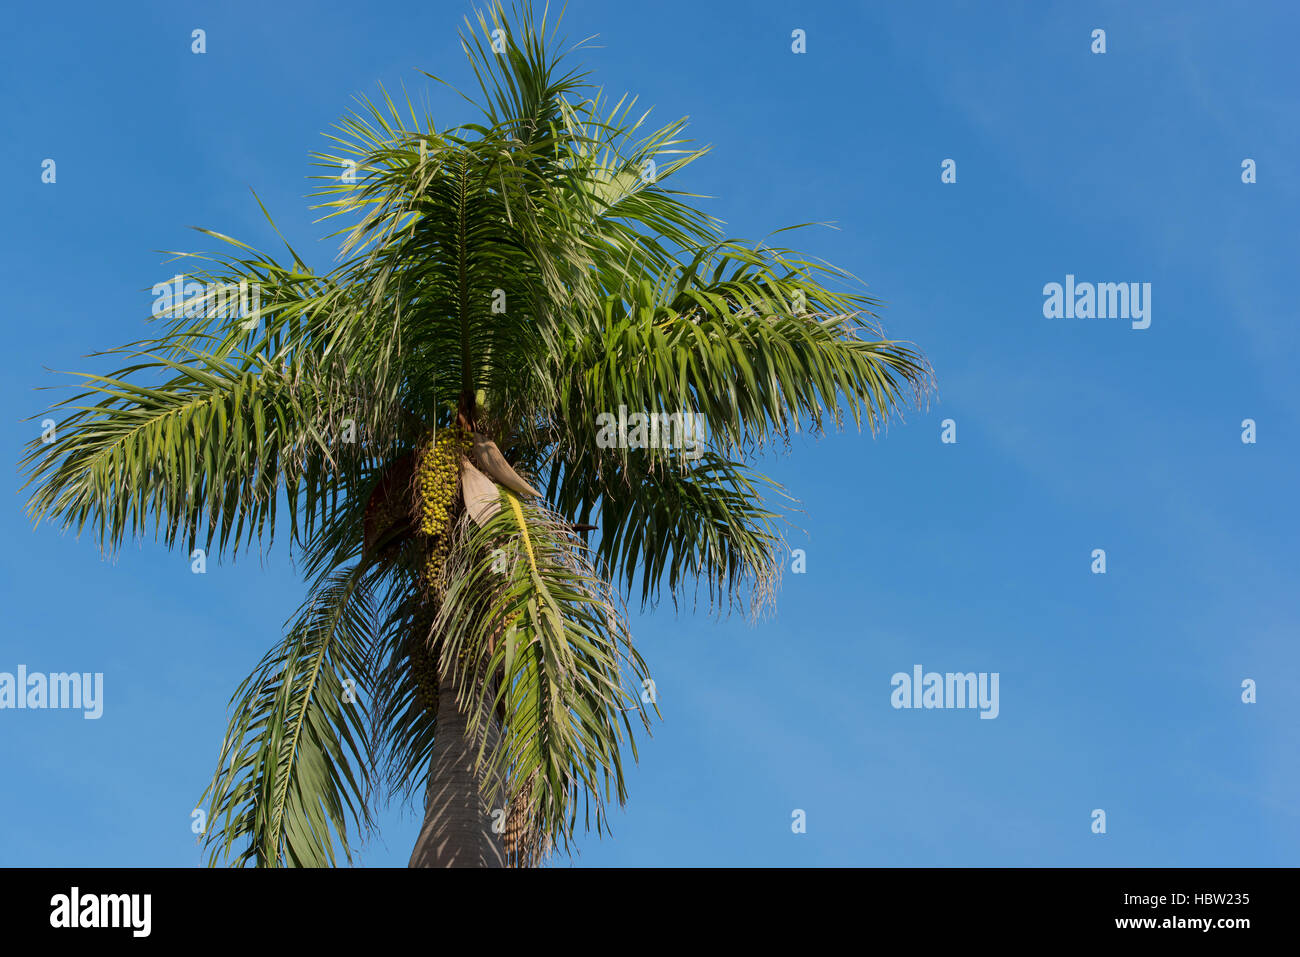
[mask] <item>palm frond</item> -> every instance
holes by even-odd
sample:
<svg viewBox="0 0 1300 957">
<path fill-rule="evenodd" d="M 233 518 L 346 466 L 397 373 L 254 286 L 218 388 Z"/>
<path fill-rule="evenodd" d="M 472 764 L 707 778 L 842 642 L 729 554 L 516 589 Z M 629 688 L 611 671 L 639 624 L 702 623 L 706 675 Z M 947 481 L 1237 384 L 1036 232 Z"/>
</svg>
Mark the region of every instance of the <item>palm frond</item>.
<svg viewBox="0 0 1300 957">
<path fill-rule="evenodd" d="M 29 475 L 24 487 L 34 487 L 27 507 L 36 522 L 46 519 L 79 532 L 89 525 L 104 548 L 114 550 L 126 536 L 157 528 L 167 545 L 217 542 L 219 550 L 274 533 L 278 493 L 284 493 L 291 513 L 328 511 L 339 475 L 360 456 L 359 445 L 342 441 L 346 418 L 364 422 L 363 399 L 338 389 L 327 373 L 302 365 L 292 368 L 271 364 L 250 367 L 219 356 L 195 352 L 184 363 L 160 354 L 133 354 L 135 362 L 112 375 L 78 374 L 90 388 L 53 406 L 65 412 L 50 446 L 34 439 L 20 465 Z M 151 378 L 159 380 L 156 385 L 139 384 Z"/>
<path fill-rule="evenodd" d="M 823 267 L 791 260 L 770 250 L 753 251 L 728 243 L 675 274 L 641 282 L 627 297 L 610 297 L 606 302 L 603 327 L 575 346 L 575 353 L 557 359 L 568 371 L 560 396 L 561 433 L 578 442 L 594 441 L 597 416 L 621 406 L 649 412 L 686 410 L 703 417 L 715 442 L 735 450 L 759 448 L 806 428 L 818 432 L 852 423 L 876 431 L 911 402 L 925 399 L 931 375 L 923 356 L 908 343 L 872 337 L 860 317 L 875 303 L 861 295 L 834 293 L 818 280 Z M 713 276 L 700 275 L 711 265 Z"/>
<path fill-rule="evenodd" d="M 372 686 L 367 674 L 367 651 L 374 631 L 373 608 L 363 565 L 354 565 L 327 576 L 287 629 L 285 640 L 268 654 L 232 698 L 233 713 L 212 783 L 203 796 L 211 796 L 208 841 L 211 864 L 225 858 L 240 866 L 334 866 L 337 842 L 350 862 L 355 840 L 371 825 L 369 771 L 373 763 L 364 701 Z"/>
<path fill-rule="evenodd" d="M 757 617 L 775 596 L 786 546 L 781 530 L 785 515 L 768 507 L 773 500 L 794 504 L 781 485 L 714 450 L 701 447 L 691 457 L 647 448 L 626 455 L 590 449 L 551 472 L 550 496 L 561 513 L 596 518 L 600 533 L 593 547 L 601 566 L 609 569 L 613 581 L 632 590 L 639 579 L 642 606 L 655 602 L 664 584 L 675 601 L 694 586 L 705 584 L 710 603 L 722 610 L 747 598 L 750 616 Z"/>
<path fill-rule="evenodd" d="M 648 669 L 633 647 L 618 599 L 592 565 L 584 544 L 557 515 L 503 491 L 503 508 L 479 530 L 466 523 L 449 564 L 449 586 L 433 628 L 441 643 L 441 668 L 454 676 L 460 703 L 469 715 L 471 732 L 481 744 L 481 762 L 497 806 L 525 800 L 532 833 L 543 845 L 568 848 L 582 808 L 583 826 L 601 831 L 608 827 L 607 804 L 627 797 L 621 753 L 625 745 L 636 755 L 632 716 L 644 729 L 649 727 L 644 691 Z"/>
</svg>

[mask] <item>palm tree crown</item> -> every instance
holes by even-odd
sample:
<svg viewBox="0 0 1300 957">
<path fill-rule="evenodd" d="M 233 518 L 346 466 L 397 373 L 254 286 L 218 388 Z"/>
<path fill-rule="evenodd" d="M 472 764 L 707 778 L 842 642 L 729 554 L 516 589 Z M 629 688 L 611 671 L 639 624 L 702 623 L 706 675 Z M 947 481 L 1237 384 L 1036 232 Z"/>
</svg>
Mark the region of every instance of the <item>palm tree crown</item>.
<svg viewBox="0 0 1300 957">
<path fill-rule="evenodd" d="M 187 278 L 200 286 L 163 311 L 156 334 L 123 350 L 124 367 L 110 375 L 83 374 L 83 391 L 61 403 L 55 443 L 34 442 L 25 458 L 32 518 L 91 532 L 106 550 L 153 530 L 169 545 L 228 554 L 287 532 L 309 578 L 308 596 L 276 646 L 237 691 L 209 798 L 211 862 L 318 867 L 352 855 L 380 792 L 425 792 L 426 827 L 412 863 L 534 863 L 587 828 L 605 829 L 608 805 L 625 800 L 623 760 L 655 708 L 646 665 L 632 645 L 620 594 L 648 603 L 702 585 L 720 607 L 769 599 L 784 555 L 777 487 L 746 462 L 797 431 L 880 424 L 929 388 L 929 369 L 919 351 L 874 332 L 872 307 L 847 274 L 780 248 L 725 238 L 720 225 L 665 183 L 707 151 L 683 140 L 683 120 L 652 131 L 626 98 L 611 104 L 556 52 L 556 23 L 495 5 L 468 23 L 463 42 L 482 92 L 479 121 L 443 130 L 386 95 L 343 120 L 320 155 L 319 208 L 339 223 L 340 260 L 330 272 L 316 272 L 289 245 L 279 258 L 205 229 L 224 251 L 198 258 Z M 601 441 L 598 427 L 626 409 L 655 420 L 683 412 L 705 426 L 700 444 Z M 256 286 L 258 306 L 235 317 L 212 307 L 212 288 Z"/>
</svg>

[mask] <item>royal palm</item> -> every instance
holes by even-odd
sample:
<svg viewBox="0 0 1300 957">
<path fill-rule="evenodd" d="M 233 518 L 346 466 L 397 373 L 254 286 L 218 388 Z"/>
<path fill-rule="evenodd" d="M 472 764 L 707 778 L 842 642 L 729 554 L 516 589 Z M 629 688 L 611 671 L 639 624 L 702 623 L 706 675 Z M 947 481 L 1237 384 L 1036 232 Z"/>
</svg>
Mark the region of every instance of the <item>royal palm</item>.
<svg viewBox="0 0 1300 957">
<path fill-rule="evenodd" d="M 839 271 L 771 246 L 726 240 L 717 222 L 667 185 L 705 152 L 682 139 L 682 121 L 649 131 L 626 100 L 611 105 L 556 53 L 555 24 L 493 8 L 465 33 L 482 96 L 478 122 L 445 129 L 385 96 L 339 124 L 321 164 L 320 206 L 338 226 L 339 264 L 320 273 L 289 247 L 278 258 L 212 232 L 226 252 L 202 257 L 186 277 L 207 289 L 255 282 L 261 310 L 233 320 L 194 297 L 170 309 L 151 338 L 128 348 L 120 372 L 84 376 L 84 392 L 63 402 L 55 442 L 34 441 L 25 460 L 34 518 L 89 532 L 108 549 L 156 530 L 169 546 L 233 556 L 288 534 L 308 577 L 307 596 L 278 643 L 234 695 L 230 726 L 208 794 L 211 862 L 318 867 L 349 858 L 382 793 L 422 794 L 426 811 L 412 865 L 531 865 L 564 848 L 625 799 L 624 762 L 657 709 L 651 677 L 628 632 L 621 596 L 642 604 L 703 588 L 718 606 L 768 601 L 785 557 L 779 489 L 746 463 L 799 430 L 875 427 L 929 384 L 924 360 L 912 347 L 867 333 L 872 303 Z M 649 415 L 692 414 L 707 427 L 703 452 L 652 443 L 635 449 L 596 442 L 597 419 L 623 407 Z"/>
</svg>

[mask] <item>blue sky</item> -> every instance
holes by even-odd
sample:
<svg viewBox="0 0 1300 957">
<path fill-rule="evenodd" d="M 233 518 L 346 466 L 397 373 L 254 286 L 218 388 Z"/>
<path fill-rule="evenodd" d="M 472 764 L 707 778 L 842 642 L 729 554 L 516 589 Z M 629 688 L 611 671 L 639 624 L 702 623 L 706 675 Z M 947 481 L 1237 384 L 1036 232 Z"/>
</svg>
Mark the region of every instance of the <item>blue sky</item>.
<svg viewBox="0 0 1300 957">
<path fill-rule="evenodd" d="M 886 332 L 919 343 L 936 368 L 938 398 L 875 440 L 852 432 L 799 442 L 768 468 L 802 503 L 790 544 L 807 550 L 807 573 L 786 575 L 775 616 L 757 626 L 668 603 L 635 618 L 638 645 L 654 672 L 662 711 L 608 839 L 585 838 L 576 865 L 1295 865 L 1300 849 L 1300 676 L 1296 485 L 1300 431 L 1294 373 L 1300 353 L 1295 291 L 1299 73 L 1291 46 L 1300 19 L 1291 4 L 1131 3 L 1054 4 L 570 3 L 564 20 L 569 37 L 601 36 L 582 56 L 609 93 L 635 92 L 662 123 L 689 114 L 691 135 L 715 149 L 681 178 L 736 235 L 756 239 L 791 223 L 832 221 L 791 243 L 854 271 L 883 300 Z M 469 106 L 416 71 L 473 86 L 456 34 L 469 3 L 133 3 L 124 8 L 79 2 L 12 9 L 0 64 L 8 123 L 0 154 L 7 227 L 0 236 L 7 346 L 0 355 L 4 442 L 16 463 L 60 370 L 99 368 L 83 356 L 143 336 L 152 285 L 176 271 L 157 250 L 211 248 L 186 225 L 206 225 L 270 249 L 275 241 L 248 190 L 256 189 L 289 239 L 323 267 L 335 254 L 304 200 L 319 134 L 380 83 L 425 92 L 441 126 L 470 119 Z M 104 672 L 103 718 L 67 711 L 0 711 L 0 864 L 195 866 L 201 860 L 189 816 L 212 771 L 231 693 L 273 642 L 303 594 L 285 547 L 191 575 L 188 557 L 149 541 L 106 563 L 92 542 L 29 525 L 14 467 L 4 474 L 1 670 Z M 1043 287 L 1070 274 L 1082 281 L 1152 283 L 1152 324 L 1043 317 Z M 891 675 L 924 670 L 999 673 L 1000 715 L 991 721 L 970 710 L 891 708 Z M 405 864 L 418 820 L 394 805 L 358 861 L 365 867 Z M 190 53 L 192 29 L 207 30 L 207 54 Z M 941 161 L 956 160 L 957 183 L 941 183 Z M 791 52 L 791 30 L 806 30 L 807 53 Z M 1241 182 L 1242 159 L 1256 160 L 1257 183 Z M 1091 573 L 1094 548 L 1106 549 L 1107 573 Z M 41 183 L 43 159 L 56 159 L 57 182 Z M 956 422 L 957 443 L 940 442 L 942 420 Z M 1257 443 L 1241 442 L 1244 418 L 1256 420 Z M 1092 810 L 1106 810 L 1106 834 L 1092 833 Z M 806 811 L 807 833 L 791 833 L 793 810 Z M 1257 704 L 1240 700 L 1246 678 L 1257 681 Z M 1106 30 L 1106 53 L 1090 52 L 1095 28 Z"/>
</svg>

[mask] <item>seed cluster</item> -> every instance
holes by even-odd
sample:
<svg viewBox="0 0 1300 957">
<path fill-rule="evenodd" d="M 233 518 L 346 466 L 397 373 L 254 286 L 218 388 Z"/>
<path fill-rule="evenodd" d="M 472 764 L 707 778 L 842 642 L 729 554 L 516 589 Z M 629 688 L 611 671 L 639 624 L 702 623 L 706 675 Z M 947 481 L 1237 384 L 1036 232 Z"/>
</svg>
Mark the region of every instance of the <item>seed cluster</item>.
<svg viewBox="0 0 1300 957">
<path fill-rule="evenodd" d="M 363 544 L 368 554 L 381 547 L 386 554 L 399 548 L 411 523 L 411 497 L 406 493 L 411 486 L 412 455 L 404 455 L 387 465 L 372 491 L 365 507 Z"/>
<path fill-rule="evenodd" d="M 414 632 L 407 644 L 407 654 L 410 662 L 411 672 L 415 682 L 417 701 L 431 714 L 436 715 L 438 704 L 438 676 L 434 655 L 424 642 L 429 616 L 426 612 L 416 616 Z"/>
<path fill-rule="evenodd" d="M 460 456 L 469 454 L 472 447 L 472 437 L 464 430 L 454 428 L 441 431 L 434 441 L 425 443 L 418 452 L 415 473 L 415 483 L 419 532 L 427 540 L 422 571 L 426 587 L 433 588 L 439 581 L 449 549 L 451 521 L 457 504 Z"/>
<path fill-rule="evenodd" d="M 440 599 L 443 571 L 450 548 L 453 521 L 460 507 L 459 464 L 461 456 L 470 454 L 473 447 L 472 434 L 457 427 L 442 430 L 426 438 L 416 451 L 413 484 L 413 515 L 418 536 L 411 544 L 416 550 L 424 593 L 423 604 L 413 623 L 413 634 L 406 649 L 419 705 L 435 715 L 438 707 L 438 682 L 437 651 L 428 647 L 424 642 Z"/>
</svg>

